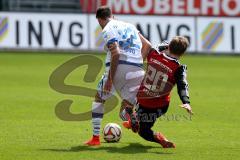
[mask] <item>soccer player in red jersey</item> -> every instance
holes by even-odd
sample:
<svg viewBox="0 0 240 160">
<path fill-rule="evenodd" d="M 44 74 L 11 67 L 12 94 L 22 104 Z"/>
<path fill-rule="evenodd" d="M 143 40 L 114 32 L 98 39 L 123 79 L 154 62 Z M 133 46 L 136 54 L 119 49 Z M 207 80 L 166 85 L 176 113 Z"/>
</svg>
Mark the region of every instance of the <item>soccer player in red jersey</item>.
<svg viewBox="0 0 240 160">
<path fill-rule="evenodd" d="M 176 36 L 169 43 L 164 43 L 160 45 L 155 49 L 151 48 L 147 56 L 147 69 L 143 80 L 140 87 L 137 95 L 137 99 L 138 103 L 136 107 L 136 112 L 134 113 L 132 109 L 126 107 L 126 111 L 131 115 L 129 121 L 124 122 L 123 125 L 127 128 L 132 128 L 133 131 L 138 133 L 141 137 L 148 141 L 160 143 L 164 148 L 175 148 L 175 144 L 167 140 L 163 134 L 159 132 L 155 132 L 151 129 L 155 122 L 157 118 L 161 116 L 167 112 L 169 106 L 170 100 L 170 93 L 175 84 L 177 84 L 178 93 L 182 103 L 181 107 L 186 109 L 192 115 L 192 110 L 190 104 L 188 89 L 188 84 L 186 79 L 187 73 L 187 69 L 186 65 L 181 65 L 179 61 L 180 57 L 184 54 L 189 44 L 188 40 L 184 37 L 180 36 Z"/>
</svg>

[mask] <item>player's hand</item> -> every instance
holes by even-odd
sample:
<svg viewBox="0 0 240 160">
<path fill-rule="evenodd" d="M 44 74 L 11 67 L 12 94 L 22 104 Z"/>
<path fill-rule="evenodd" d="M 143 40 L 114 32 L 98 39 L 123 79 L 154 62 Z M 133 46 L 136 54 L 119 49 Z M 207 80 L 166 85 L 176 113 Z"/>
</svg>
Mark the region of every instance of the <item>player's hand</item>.
<svg viewBox="0 0 240 160">
<path fill-rule="evenodd" d="M 183 104 L 179 105 L 180 107 L 186 109 L 189 114 L 192 115 L 193 115 L 192 109 L 190 105 L 191 104 Z"/>
<path fill-rule="evenodd" d="M 112 87 L 112 81 L 108 79 L 105 84 L 104 87 L 104 94 L 107 94 L 111 91 Z"/>
</svg>

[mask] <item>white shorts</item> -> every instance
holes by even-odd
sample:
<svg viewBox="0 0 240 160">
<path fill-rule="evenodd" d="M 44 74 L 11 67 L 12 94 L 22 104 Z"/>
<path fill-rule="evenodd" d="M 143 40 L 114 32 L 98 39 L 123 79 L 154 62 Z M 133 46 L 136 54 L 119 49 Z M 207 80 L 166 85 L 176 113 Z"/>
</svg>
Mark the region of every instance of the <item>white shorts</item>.
<svg viewBox="0 0 240 160">
<path fill-rule="evenodd" d="M 113 85 L 112 89 L 110 93 L 106 94 L 103 93 L 103 89 L 107 80 L 109 71 L 109 67 L 106 68 L 106 72 L 103 75 L 98 85 L 98 93 L 101 98 L 101 99 L 106 100 L 112 96 L 116 91 L 122 99 L 124 99 L 133 104 L 135 104 L 136 100 L 136 95 L 137 93 L 144 76 L 145 73 L 143 69 L 140 67 L 132 65 L 124 64 L 119 64 L 116 71 L 113 83 Z"/>
</svg>

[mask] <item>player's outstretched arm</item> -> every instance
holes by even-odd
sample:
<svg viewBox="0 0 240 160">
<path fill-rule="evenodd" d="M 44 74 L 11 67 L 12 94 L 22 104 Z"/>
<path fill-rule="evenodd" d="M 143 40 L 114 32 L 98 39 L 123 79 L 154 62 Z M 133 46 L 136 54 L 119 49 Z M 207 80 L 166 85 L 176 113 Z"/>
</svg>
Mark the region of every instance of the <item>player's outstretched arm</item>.
<svg viewBox="0 0 240 160">
<path fill-rule="evenodd" d="M 141 52 L 142 54 L 143 60 L 145 60 L 149 52 L 152 47 L 151 43 L 141 34 L 139 33 L 140 38 L 142 43 L 142 48 Z"/>
<path fill-rule="evenodd" d="M 182 108 L 186 109 L 189 112 L 187 113 L 193 114 L 192 109 L 190 105 L 190 101 L 189 97 L 188 86 L 189 86 L 186 78 L 187 76 L 187 66 L 185 65 L 181 65 L 178 69 L 175 75 L 175 77 L 177 85 L 178 94 L 183 104 L 179 106 Z"/>
</svg>

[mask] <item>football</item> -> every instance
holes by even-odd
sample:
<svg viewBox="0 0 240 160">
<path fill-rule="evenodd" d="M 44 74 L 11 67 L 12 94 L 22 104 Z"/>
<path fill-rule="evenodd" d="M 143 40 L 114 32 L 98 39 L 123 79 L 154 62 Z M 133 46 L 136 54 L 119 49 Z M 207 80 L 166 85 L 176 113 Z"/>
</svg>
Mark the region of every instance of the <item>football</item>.
<svg viewBox="0 0 240 160">
<path fill-rule="evenodd" d="M 121 128 L 118 124 L 114 123 L 108 123 L 103 129 L 103 137 L 106 142 L 118 142 L 121 138 L 122 132 Z"/>
</svg>

